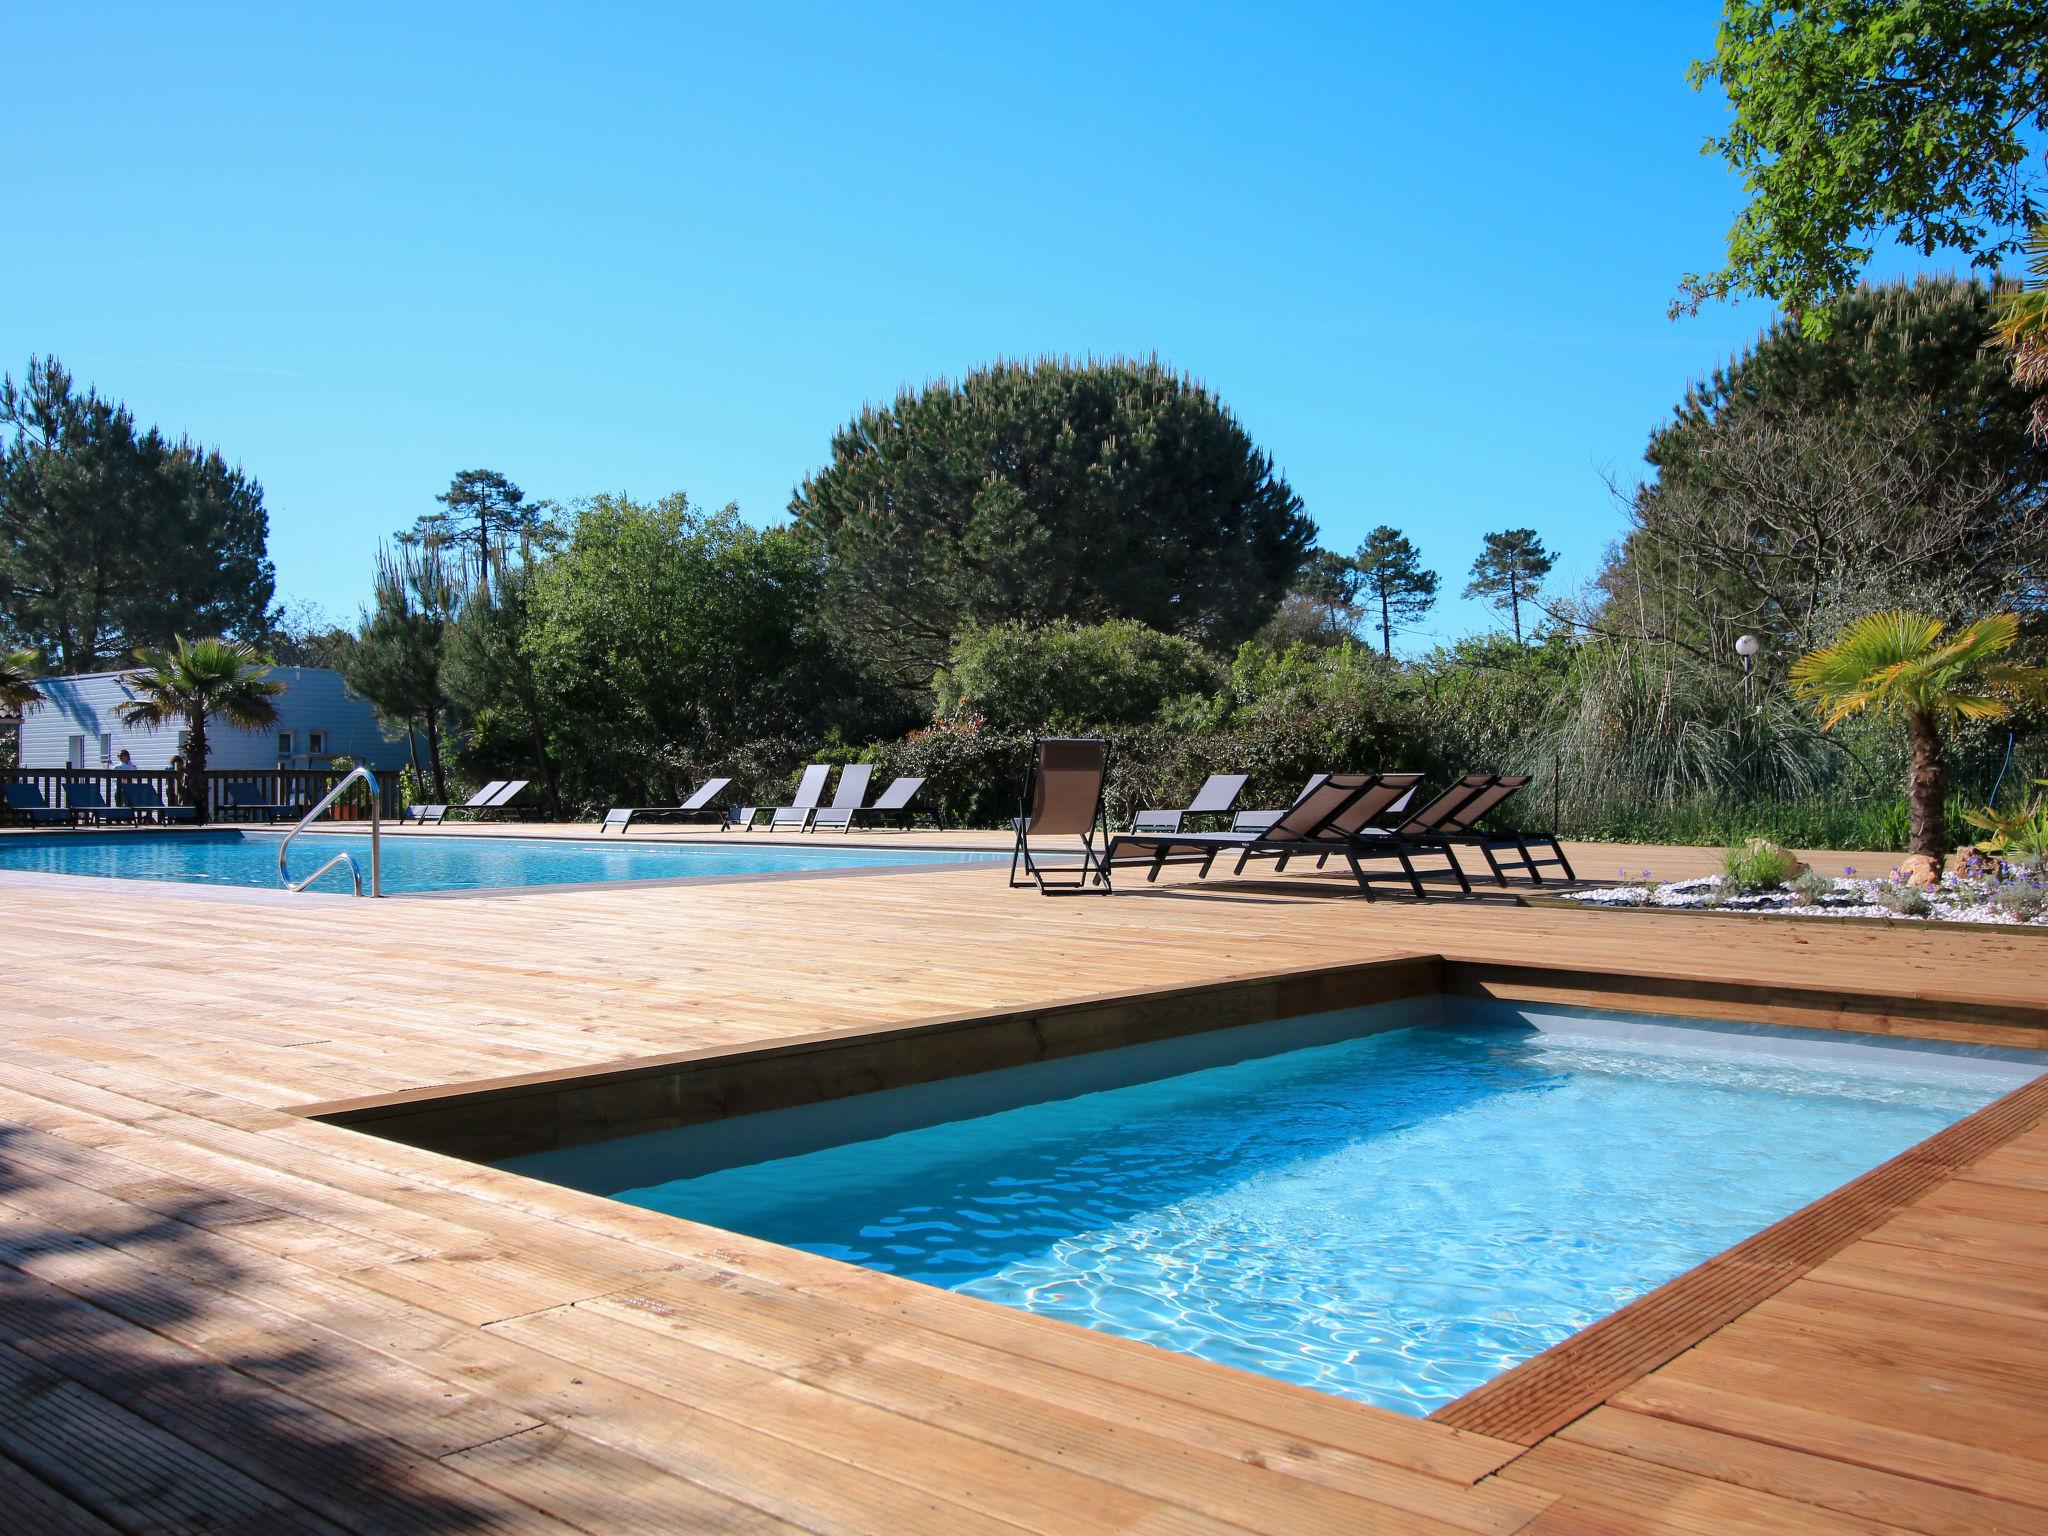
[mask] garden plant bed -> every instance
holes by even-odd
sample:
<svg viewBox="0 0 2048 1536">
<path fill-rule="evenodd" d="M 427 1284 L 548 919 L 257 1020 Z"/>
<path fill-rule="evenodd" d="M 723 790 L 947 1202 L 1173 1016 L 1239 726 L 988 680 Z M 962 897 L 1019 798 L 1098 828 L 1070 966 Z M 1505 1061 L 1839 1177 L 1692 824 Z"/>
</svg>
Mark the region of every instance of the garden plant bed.
<svg viewBox="0 0 2048 1536">
<path fill-rule="evenodd" d="M 1995 926 L 2048 932 L 2048 903 L 2038 904 L 2030 916 L 2025 909 L 2033 899 L 2011 893 L 2037 891 L 2048 898 L 2048 884 L 2039 874 L 2015 874 L 2001 880 L 1949 876 L 1918 894 L 1925 900 L 1902 910 L 1901 883 L 1890 879 L 1834 877 L 1831 890 L 1817 894 L 1788 888 L 1762 889 L 1736 887 L 1724 877 L 1710 876 L 1660 883 L 1646 877 L 1535 900 L 1543 903 L 1629 910 L 1692 911 L 1735 916 L 1764 916 L 1946 926 Z"/>
</svg>

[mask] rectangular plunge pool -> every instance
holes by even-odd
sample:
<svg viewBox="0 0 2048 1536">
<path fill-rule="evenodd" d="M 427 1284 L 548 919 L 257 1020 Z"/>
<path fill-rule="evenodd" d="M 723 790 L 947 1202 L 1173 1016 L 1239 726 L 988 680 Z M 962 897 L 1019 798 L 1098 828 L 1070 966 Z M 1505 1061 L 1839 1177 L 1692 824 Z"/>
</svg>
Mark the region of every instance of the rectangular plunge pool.
<svg viewBox="0 0 2048 1536">
<path fill-rule="evenodd" d="M 1433 996 L 1138 1045 L 515 1157 L 500 1167 L 1412 1414 L 1432 1411 L 2031 1079 L 2048 1060 L 2033 1052 L 1618 1014 L 1561 1013 L 1461 997 Z"/>
</svg>

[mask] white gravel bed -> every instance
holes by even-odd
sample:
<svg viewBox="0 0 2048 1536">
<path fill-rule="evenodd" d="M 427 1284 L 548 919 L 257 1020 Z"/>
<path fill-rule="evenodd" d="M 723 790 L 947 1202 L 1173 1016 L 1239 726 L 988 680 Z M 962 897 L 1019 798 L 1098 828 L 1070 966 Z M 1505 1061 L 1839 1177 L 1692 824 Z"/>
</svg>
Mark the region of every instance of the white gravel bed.
<svg viewBox="0 0 2048 1536">
<path fill-rule="evenodd" d="M 1726 884 L 1721 877 L 1712 876 L 1662 883 L 1647 880 L 1569 893 L 1563 898 L 1592 906 L 1726 911 L 1827 918 L 1878 918 L 1908 922 L 1937 921 L 2040 928 L 2048 926 L 2048 911 L 2029 920 L 2012 915 L 1991 901 L 1982 882 L 1952 880 L 1924 892 L 1932 909 L 1922 915 L 1893 911 L 1872 899 L 1873 888 L 1886 883 L 1859 878 L 1835 877 L 1832 892 L 1815 903 L 1790 890 L 1719 894 Z"/>
</svg>

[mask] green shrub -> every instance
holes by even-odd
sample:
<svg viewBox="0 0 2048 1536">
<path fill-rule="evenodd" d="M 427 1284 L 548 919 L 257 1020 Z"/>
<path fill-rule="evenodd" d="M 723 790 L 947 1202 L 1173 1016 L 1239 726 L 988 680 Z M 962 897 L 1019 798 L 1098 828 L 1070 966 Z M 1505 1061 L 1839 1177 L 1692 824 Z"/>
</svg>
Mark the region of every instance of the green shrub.
<svg viewBox="0 0 2048 1536">
<path fill-rule="evenodd" d="M 1806 905 L 1817 905 L 1835 892 L 1835 883 L 1833 878 L 1821 874 L 1809 867 L 1793 877 L 1788 886 Z"/>
<path fill-rule="evenodd" d="M 2048 890 L 2030 880 L 2002 881 L 1991 890 L 1991 902 L 2002 914 L 2023 922 L 2032 922 L 2048 909 Z"/>
<path fill-rule="evenodd" d="M 1790 878 L 1798 861 L 1785 849 L 1765 838 L 1751 837 L 1742 844 L 1729 847 L 1724 858 L 1724 872 L 1729 879 L 1745 890 L 1774 890 L 1783 887 Z"/>
<path fill-rule="evenodd" d="M 1869 898 L 1876 905 L 1896 914 L 1908 916 L 1927 916 L 1932 910 L 1932 904 L 1922 890 L 1899 881 L 1881 881 L 1870 883 Z"/>
<path fill-rule="evenodd" d="M 1173 701 L 1198 700 L 1214 691 L 1220 680 L 1217 667 L 1194 641 L 1157 631 L 1129 619 L 1086 626 L 1063 622 L 1037 628 L 1008 624 L 969 630 L 956 639 L 948 665 L 932 681 L 941 720 L 979 719 L 998 730 L 1069 732 L 1151 723 Z"/>
</svg>

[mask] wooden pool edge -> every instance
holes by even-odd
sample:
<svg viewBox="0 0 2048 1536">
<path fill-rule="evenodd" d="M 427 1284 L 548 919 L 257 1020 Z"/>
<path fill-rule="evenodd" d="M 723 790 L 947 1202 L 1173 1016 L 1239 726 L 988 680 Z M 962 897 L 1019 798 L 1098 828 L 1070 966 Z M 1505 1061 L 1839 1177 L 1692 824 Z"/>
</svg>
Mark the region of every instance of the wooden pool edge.
<svg viewBox="0 0 2048 1536">
<path fill-rule="evenodd" d="M 716 1047 L 578 1068 L 297 1106 L 289 1113 L 478 1162 L 1249 1024 L 1439 994 L 1969 1044 L 2048 1050 L 2048 1008 L 1992 1001 L 1662 976 L 1654 973 L 1410 954 L 1304 970 L 1261 971 L 1172 988 L 1102 994 L 1047 1006 L 938 1016 L 870 1030 L 811 1033 L 742 1047 Z M 1996 1148 L 2048 1119 L 2048 1076 L 2015 1090 L 1436 1411 L 1428 1421 L 1531 1448 L 1718 1331 Z"/>
</svg>

